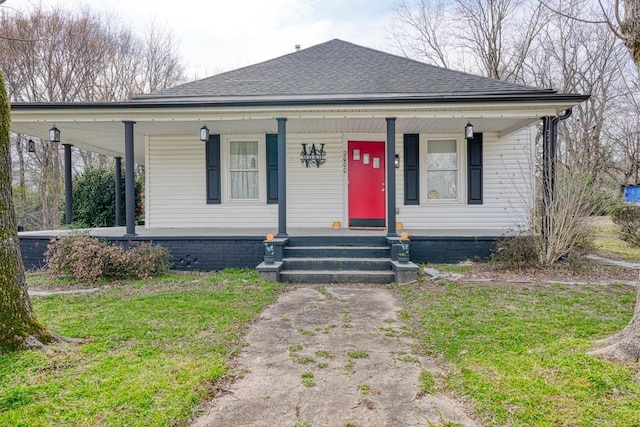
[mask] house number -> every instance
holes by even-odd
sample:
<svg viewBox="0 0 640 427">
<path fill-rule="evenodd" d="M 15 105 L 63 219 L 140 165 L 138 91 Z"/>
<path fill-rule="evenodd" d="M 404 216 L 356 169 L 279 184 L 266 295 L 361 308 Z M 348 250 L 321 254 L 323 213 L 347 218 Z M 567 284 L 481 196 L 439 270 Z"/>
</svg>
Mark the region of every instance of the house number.
<svg viewBox="0 0 640 427">
<path fill-rule="evenodd" d="M 343 173 L 347 174 L 347 151 L 344 151 L 343 154 Z"/>
</svg>

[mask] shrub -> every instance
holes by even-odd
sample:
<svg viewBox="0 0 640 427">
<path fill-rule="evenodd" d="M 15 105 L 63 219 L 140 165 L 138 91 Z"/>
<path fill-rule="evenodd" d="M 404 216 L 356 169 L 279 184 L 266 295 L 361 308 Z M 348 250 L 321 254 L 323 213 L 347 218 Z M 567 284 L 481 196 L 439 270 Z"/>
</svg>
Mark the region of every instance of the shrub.
<svg viewBox="0 0 640 427">
<path fill-rule="evenodd" d="M 47 249 L 45 256 L 49 269 L 50 274 L 56 276 L 70 276 L 82 281 L 90 281 L 95 280 L 101 276 L 103 268 L 100 254 L 102 251 L 102 245 L 97 239 L 82 235 L 70 235 L 56 240 L 52 240 Z"/>
<path fill-rule="evenodd" d="M 102 243 L 96 238 L 85 235 L 72 234 L 53 240 L 49 245 L 45 254 L 49 270 L 49 274 L 55 276 L 69 276 L 84 282 L 93 281 L 101 278 L 112 279 L 146 278 L 162 274 L 168 271 L 170 255 L 166 248 L 145 243 L 127 249 L 121 246 Z"/>
<path fill-rule="evenodd" d="M 530 235 L 520 235 L 516 236 L 512 236 L 501 239 L 496 242 L 494 250 L 491 255 L 491 259 L 509 266 L 513 267 L 535 265 L 538 261 L 538 247 L 535 236 Z"/>
<path fill-rule="evenodd" d="M 75 177 L 73 184 L 73 220 L 77 227 L 114 227 L 116 222 L 115 213 L 116 195 L 115 170 L 111 167 L 87 168 L 82 174 Z M 144 177 L 143 173 L 138 173 L 135 183 L 136 216 L 143 216 L 143 187 Z M 121 204 L 125 207 L 124 178 L 123 176 L 121 181 L 122 195 Z M 123 225 L 126 221 L 125 209 L 122 209 L 120 221 Z M 64 217 L 64 208 L 62 207 L 62 212 Z"/>
<path fill-rule="evenodd" d="M 593 244 L 593 235 L 587 224 L 586 219 L 600 210 L 603 205 L 602 193 L 589 170 L 585 170 L 584 165 L 576 164 L 567 165 L 558 163 L 554 178 L 555 190 L 545 188 L 543 180 L 544 176 L 539 176 L 539 185 L 537 191 L 537 207 L 532 213 L 531 232 L 535 237 L 539 263 L 545 265 L 551 265 L 558 261 L 584 251 Z"/>
<path fill-rule="evenodd" d="M 640 206 L 628 205 L 619 205 L 612 210 L 612 219 L 619 228 L 619 237 L 631 245 L 636 247 L 640 246 Z"/>
</svg>

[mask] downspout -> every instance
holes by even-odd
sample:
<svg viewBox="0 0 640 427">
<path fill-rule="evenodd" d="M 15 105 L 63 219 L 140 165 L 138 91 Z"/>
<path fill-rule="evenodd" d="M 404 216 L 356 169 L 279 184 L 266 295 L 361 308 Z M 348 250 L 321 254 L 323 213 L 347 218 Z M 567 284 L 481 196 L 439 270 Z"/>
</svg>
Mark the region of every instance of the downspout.
<svg viewBox="0 0 640 427">
<path fill-rule="evenodd" d="M 558 123 L 567 119 L 572 115 L 572 108 L 570 107 L 561 114 L 555 117 L 547 116 L 541 118 L 543 123 L 543 171 L 542 218 L 542 234 L 545 247 L 548 245 L 547 233 L 552 227 L 553 215 L 550 211 L 554 206 L 556 198 L 556 180 Z"/>
</svg>

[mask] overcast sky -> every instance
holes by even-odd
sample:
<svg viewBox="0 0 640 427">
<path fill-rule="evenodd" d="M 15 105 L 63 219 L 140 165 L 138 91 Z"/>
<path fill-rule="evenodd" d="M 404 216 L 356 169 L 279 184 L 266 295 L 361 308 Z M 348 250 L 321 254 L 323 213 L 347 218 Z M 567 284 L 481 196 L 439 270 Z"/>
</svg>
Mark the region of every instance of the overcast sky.
<svg viewBox="0 0 640 427">
<path fill-rule="evenodd" d="M 198 71 L 199 77 L 252 64 L 292 52 L 297 43 L 304 48 L 336 38 L 377 49 L 388 50 L 387 32 L 384 27 L 388 25 L 393 0 L 66 0 L 8 0 L 4 5 L 19 8 L 28 3 L 40 1 L 43 5 L 58 4 L 76 5 L 89 4 L 95 9 L 117 13 L 142 32 L 145 26 L 154 16 L 158 22 L 167 24 L 180 44 L 186 69 Z"/>
</svg>

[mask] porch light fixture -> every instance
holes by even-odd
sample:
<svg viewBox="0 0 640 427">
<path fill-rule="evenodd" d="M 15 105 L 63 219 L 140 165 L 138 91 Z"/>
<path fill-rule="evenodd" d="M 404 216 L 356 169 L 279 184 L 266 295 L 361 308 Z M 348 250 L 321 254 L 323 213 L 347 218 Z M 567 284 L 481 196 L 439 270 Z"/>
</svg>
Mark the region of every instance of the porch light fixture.
<svg viewBox="0 0 640 427">
<path fill-rule="evenodd" d="M 395 154 L 394 164 L 395 168 L 400 168 L 400 158 L 399 154 Z"/>
<path fill-rule="evenodd" d="M 35 146 L 35 142 L 31 139 L 29 139 L 28 142 L 28 152 L 31 153 L 35 153 L 36 151 Z"/>
<path fill-rule="evenodd" d="M 49 141 L 52 142 L 60 142 L 60 131 L 54 124 L 54 127 L 49 130 Z"/>
<path fill-rule="evenodd" d="M 468 139 L 473 139 L 473 126 L 469 121 L 465 127 L 465 138 Z"/>
<path fill-rule="evenodd" d="M 310 149 L 306 149 L 308 144 L 302 143 L 301 159 L 301 163 L 308 168 L 312 165 L 318 168 L 326 162 L 326 153 L 324 149 L 324 143 L 320 143 L 320 149 L 316 149 L 315 143 L 312 144 Z"/>
<path fill-rule="evenodd" d="M 206 125 L 203 125 L 200 129 L 200 139 L 203 143 L 204 142 L 208 141 L 209 137 L 209 130 Z"/>
</svg>

